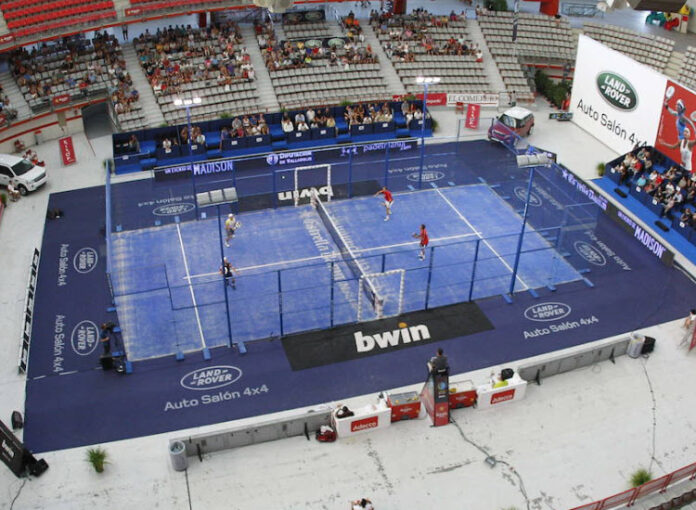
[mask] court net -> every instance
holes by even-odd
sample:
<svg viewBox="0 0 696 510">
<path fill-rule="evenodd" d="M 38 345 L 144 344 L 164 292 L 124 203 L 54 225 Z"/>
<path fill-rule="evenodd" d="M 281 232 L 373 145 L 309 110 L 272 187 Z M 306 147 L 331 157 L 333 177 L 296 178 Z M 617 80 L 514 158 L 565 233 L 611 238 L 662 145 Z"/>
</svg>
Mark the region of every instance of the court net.
<svg viewBox="0 0 696 510">
<path fill-rule="evenodd" d="M 362 288 L 358 291 L 364 291 L 377 316 L 381 318 L 384 305 L 384 299 L 379 293 L 369 273 L 363 269 L 363 267 L 339 229 L 333 218 L 329 215 L 316 190 L 312 190 L 311 203 L 316 210 L 324 225 L 336 244 L 346 264 L 349 268 L 358 282 L 362 282 Z"/>
</svg>

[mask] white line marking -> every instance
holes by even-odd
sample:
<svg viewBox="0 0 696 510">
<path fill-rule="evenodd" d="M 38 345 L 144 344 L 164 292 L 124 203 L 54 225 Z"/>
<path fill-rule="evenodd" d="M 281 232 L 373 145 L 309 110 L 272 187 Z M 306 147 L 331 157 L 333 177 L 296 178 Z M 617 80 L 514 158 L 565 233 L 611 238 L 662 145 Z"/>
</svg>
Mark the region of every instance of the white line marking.
<svg viewBox="0 0 696 510">
<path fill-rule="evenodd" d="M 322 256 L 315 256 L 275 262 L 237 268 L 239 274 L 248 271 L 276 266 L 288 266 L 299 263 L 316 261 L 318 262 L 325 261 L 332 256 L 338 260 L 342 258 L 341 253 L 337 251 L 326 254 Z M 403 246 L 418 245 L 419 241 L 407 241 L 407 242 L 357 250 L 358 254 L 394 248 Z M 460 239 L 464 240 L 466 238 L 474 236 L 481 236 L 480 232 L 448 236 L 430 239 L 433 243 L 441 241 Z M 218 272 L 205 273 L 182 277 L 183 280 L 191 280 L 204 277 L 220 275 Z"/>
<path fill-rule="evenodd" d="M 436 191 L 447 203 L 455 212 L 475 233 L 489 248 L 501 261 L 506 268 L 512 273 L 513 269 L 503 258 L 490 244 L 487 240 L 483 238 L 480 232 L 476 231 L 473 225 L 469 222 L 467 218 L 461 214 L 457 208 L 452 204 L 450 200 L 446 198 L 439 188 Z M 529 288 L 527 284 L 524 282 L 518 274 L 516 278 L 525 288 Z"/>
<path fill-rule="evenodd" d="M 207 347 L 204 336 L 201 322 L 195 297 L 195 294 L 191 282 L 190 284 L 191 279 L 184 246 L 179 223 L 177 223 L 176 226 L 178 235 L 186 273 L 186 279 L 190 282 L 188 284 L 193 304 L 198 327 L 202 345 L 203 349 Z"/>
</svg>

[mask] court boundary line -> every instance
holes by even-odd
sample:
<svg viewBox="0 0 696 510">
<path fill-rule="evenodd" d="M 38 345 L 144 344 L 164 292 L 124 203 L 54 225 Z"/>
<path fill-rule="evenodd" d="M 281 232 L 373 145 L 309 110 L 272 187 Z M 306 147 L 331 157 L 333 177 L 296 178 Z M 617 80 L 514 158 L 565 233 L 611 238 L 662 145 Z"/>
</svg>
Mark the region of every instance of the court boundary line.
<svg viewBox="0 0 696 510">
<path fill-rule="evenodd" d="M 189 282 L 188 286 L 192 298 L 193 306 L 199 331 L 200 336 L 203 349 L 207 348 L 205 338 L 203 333 L 202 326 L 194 291 L 192 285 L 190 281 L 190 273 L 186 256 L 186 254 L 181 232 L 180 224 L 176 222 L 176 226 L 182 254 L 186 275 Z"/>
<path fill-rule="evenodd" d="M 485 238 L 483 238 L 469 221 L 452 203 L 441 191 L 439 187 L 435 190 L 440 196 L 471 229 L 488 247 L 511 273 L 513 273 L 513 269 L 495 249 L 490 244 Z M 515 278 L 526 288 L 522 290 L 530 288 L 522 278 L 516 273 Z"/>
<path fill-rule="evenodd" d="M 251 266 L 237 268 L 239 273 L 247 271 L 280 265 L 286 265 L 303 262 L 317 261 L 318 262 L 325 261 L 327 256 L 336 257 L 337 259 L 341 257 L 340 251 L 334 251 L 329 254 L 295 259 L 268 263 Z M 411 245 L 418 245 L 419 241 L 406 241 L 406 242 L 358 250 L 358 253 L 373 251 Z M 480 235 L 479 231 L 474 233 L 464 234 L 434 238 L 430 241 L 434 242 L 455 239 L 460 239 L 473 236 Z M 210 276 L 219 275 L 219 272 L 211 272 L 181 277 L 185 280 Z M 299 269 L 297 268 L 279 268 L 282 269 Z"/>
</svg>

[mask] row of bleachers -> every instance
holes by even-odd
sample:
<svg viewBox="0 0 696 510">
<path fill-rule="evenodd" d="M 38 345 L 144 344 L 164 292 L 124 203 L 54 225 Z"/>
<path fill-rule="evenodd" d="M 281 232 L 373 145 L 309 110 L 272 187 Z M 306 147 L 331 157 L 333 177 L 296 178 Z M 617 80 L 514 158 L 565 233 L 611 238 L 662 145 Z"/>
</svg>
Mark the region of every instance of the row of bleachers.
<svg viewBox="0 0 696 510">
<path fill-rule="evenodd" d="M 194 8 L 198 9 L 211 8 L 220 8 L 220 3 L 229 3 L 229 0 L 207 0 L 203 1 L 185 0 L 129 0 L 132 7 L 125 12 L 126 16 L 138 16 L 147 13 L 153 13 L 159 11 L 165 11 L 169 12 L 176 11 L 180 11 L 186 8 Z"/>
<path fill-rule="evenodd" d="M 51 2 L 40 5 L 38 10 L 27 9 L 32 12 L 22 14 L 23 11 L 12 11 L 8 14 L 10 18 L 6 18 L 8 28 L 12 31 L 25 27 L 45 24 L 65 18 L 79 17 L 85 15 L 91 15 L 92 13 L 109 12 L 114 12 L 114 5 L 111 0 L 96 2 L 82 2 L 82 0 L 63 0 L 56 2 Z"/>
<path fill-rule="evenodd" d="M 664 70 L 672 54 L 675 42 L 670 39 L 664 37 L 640 33 L 620 27 L 587 22 L 583 26 L 583 30 L 586 35 L 616 50 L 629 56 L 637 61 L 660 71 Z"/>
<path fill-rule="evenodd" d="M 679 71 L 678 81 L 684 85 L 692 89 L 696 89 L 696 47 L 689 46 L 685 53 L 683 63 Z"/>
<path fill-rule="evenodd" d="M 69 96 L 68 101 L 85 99 L 104 94 L 111 90 L 120 91 L 125 97 L 133 94 L 130 78 L 127 71 L 119 43 L 114 36 L 97 33 L 93 40 L 87 40 L 83 35 L 67 37 L 57 41 L 45 43 L 40 47 L 31 49 L 23 48 L 10 53 L 10 67 L 20 89 L 33 112 L 37 113 L 50 107 L 52 99 L 57 96 Z"/>
<path fill-rule="evenodd" d="M 567 19 L 557 19 L 546 16 L 527 13 L 519 13 L 518 20 L 517 41 L 513 43 L 512 38 L 513 12 L 493 12 L 481 13 L 477 19 L 485 38 L 486 43 L 494 57 L 511 55 L 516 51 L 518 56 L 525 59 L 548 61 L 550 60 L 573 61 L 575 57 L 577 42 Z"/>
<path fill-rule="evenodd" d="M 323 38 L 330 37 L 335 34 L 329 24 L 325 21 L 317 22 L 293 24 L 283 24 L 283 31 L 287 39 L 300 39 Z"/>
<path fill-rule="evenodd" d="M 199 119 L 210 119 L 221 114 L 243 110 L 258 111 L 258 94 L 254 80 L 255 75 L 248 53 L 242 47 L 242 37 L 238 26 L 232 22 L 199 30 L 188 27 L 172 27 L 148 37 L 135 38 L 134 45 L 141 64 L 150 82 L 166 120 L 174 123 L 185 117 L 185 111 L 171 105 L 175 97 L 201 97 L 205 106 L 196 113 Z"/>
<path fill-rule="evenodd" d="M 510 93 L 514 93 L 517 99 L 521 101 L 534 101 L 534 94 L 530 88 L 530 82 L 526 76 L 518 58 L 511 56 L 506 57 L 502 56 L 498 56 L 495 60 L 500 74 L 506 87 L 506 90 Z"/>
<path fill-rule="evenodd" d="M 99 26 L 117 17 L 112 2 L 107 2 L 112 5 L 104 9 L 78 12 L 79 9 L 68 9 L 64 11 L 57 11 L 48 15 L 41 15 L 35 19 L 28 25 L 11 29 L 12 36 L 16 39 L 35 37 L 39 34 L 43 37 L 51 35 L 63 33 L 69 30 Z"/>
<path fill-rule="evenodd" d="M 69 7 L 92 3 L 90 0 L 55 0 L 53 1 L 45 2 L 26 7 L 10 10 L 7 7 L 3 6 L 2 11 L 4 19 L 8 21 L 19 18 L 31 16 L 36 14 L 65 9 Z"/>
<path fill-rule="evenodd" d="M 294 119 L 298 113 L 305 115 L 306 109 L 284 113 L 265 114 L 264 121 L 269 128 L 266 134 L 240 136 L 223 136 L 222 130 L 233 131 L 235 123 L 240 124 L 238 119 L 221 119 L 204 122 L 193 122 L 193 126 L 199 128 L 205 137 L 204 145 L 192 145 L 193 153 L 191 157 L 183 130 L 186 124 L 117 134 L 113 135 L 115 165 L 117 173 L 146 170 L 156 167 L 217 158 L 266 153 L 271 151 L 321 145 L 390 139 L 401 137 L 421 136 L 422 121 L 403 114 L 400 102 L 386 102 L 392 113 L 392 120 L 367 124 L 348 125 L 345 118 L 346 107 L 331 107 L 317 111 L 334 119 L 335 126 L 316 127 L 303 131 L 293 130 L 285 133 L 280 125 L 283 117 Z M 432 136 L 432 122 L 428 118 L 425 122 L 426 136 Z M 128 143 L 133 134 L 138 141 L 135 148 Z M 165 137 L 172 145 L 164 148 L 162 143 Z M 414 108 L 419 109 L 420 103 L 414 102 Z"/>
<path fill-rule="evenodd" d="M 479 48 L 471 42 L 466 19 L 457 15 L 443 16 L 433 16 L 425 12 L 415 14 L 399 16 L 372 15 L 370 22 L 385 52 L 390 59 L 405 88 L 408 93 L 418 93 L 423 87 L 415 82 L 415 76 L 426 74 L 436 74 L 441 77 L 437 91 L 458 93 L 467 92 L 482 92 L 489 91 L 491 87 L 482 62 L 482 54 Z M 344 20 L 344 25 L 351 25 L 350 20 Z"/>
</svg>

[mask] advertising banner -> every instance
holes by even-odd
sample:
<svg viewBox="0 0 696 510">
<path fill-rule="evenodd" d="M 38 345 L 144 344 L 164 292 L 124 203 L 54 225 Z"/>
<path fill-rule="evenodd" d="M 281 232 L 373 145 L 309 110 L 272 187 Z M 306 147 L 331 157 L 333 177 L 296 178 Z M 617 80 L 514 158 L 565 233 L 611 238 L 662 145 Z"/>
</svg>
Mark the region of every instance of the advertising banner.
<svg viewBox="0 0 696 510">
<path fill-rule="evenodd" d="M 476 104 L 468 104 L 466 114 L 465 127 L 471 129 L 477 129 L 479 125 L 480 113 L 480 105 Z"/>
<path fill-rule="evenodd" d="M 72 137 L 68 136 L 68 137 L 61 138 L 58 140 L 59 142 L 60 151 L 63 164 L 65 166 L 72 164 L 76 162 L 76 156 L 73 144 Z"/>
<path fill-rule="evenodd" d="M 456 106 L 457 103 L 468 104 L 474 103 L 483 106 L 492 106 L 497 107 L 499 104 L 499 94 L 489 93 L 447 93 L 447 106 Z"/>
<path fill-rule="evenodd" d="M 624 55 L 601 44 L 586 36 L 580 35 L 571 101 L 569 111 L 574 114 L 572 121 L 614 150 L 622 154 L 631 150 L 635 145 L 645 143 L 651 144 L 655 140 L 661 111 L 663 107 L 662 99 L 667 81 L 666 77 Z"/>
<path fill-rule="evenodd" d="M 693 168 L 693 148 L 696 143 L 696 128 L 694 122 L 696 118 L 696 94 L 674 82 L 668 79 L 663 99 L 663 104 L 656 141 L 654 147 L 690 172 Z"/>
<path fill-rule="evenodd" d="M 68 94 L 59 94 L 61 95 L 57 95 L 52 98 L 52 102 L 54 106 L 61 106 L 61 105 L 69 103 L 72 97 Z"/>
</svg>

